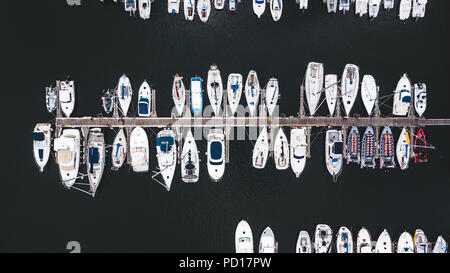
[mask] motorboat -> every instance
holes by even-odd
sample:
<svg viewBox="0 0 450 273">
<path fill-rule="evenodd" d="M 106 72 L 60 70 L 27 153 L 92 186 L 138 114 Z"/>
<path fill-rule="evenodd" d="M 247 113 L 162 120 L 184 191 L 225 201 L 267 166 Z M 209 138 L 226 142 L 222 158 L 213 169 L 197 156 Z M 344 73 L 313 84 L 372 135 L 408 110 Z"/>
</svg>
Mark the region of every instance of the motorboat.
<svg viewBox="0 0 450 273">
<path fill-rule="evenodd" d="M 432 253 L 447 253 L 448 251 L 448 245 L 447 243 L 442 236 L 438 236 L 438 237 L 433 248 Z"/>
<path fill-rule="evenodd" d="M 129 78 L 124 74 L 120 77 L 117 87 L 117 96 L 119 103 L 123 116 L 127 116 L 127 114 L 131 101 L 133 93 L 133 92 Z"/>
<path fill-rule="evenodd" d="M 341 93 L 342 101 L 345 110 L 346 116 L 349 116 L 351 110 L 354 104 L 356 98 L 358 94 L 359 84 L 359 67 L 355 65 L 351 64 L 347 64 L 344 70 L 341 81 Z"/>
<path fill-rule="evenodd" d="M 296 253 L 312 253 L 312 243 L 309 235 L 307 231 L 302 230 L 299 233 L 298 239 L 296 245 Z"/>
<path fill-rule="evenodd" d="M 111 90 L 107 90 L 102 97 L 102 102 L 103 108 L 106 114 L 110 114 L 114 109 L 114 100 L 115 102 L 114 94 Z"/>
<path fill-rule="evenodd" d="M 344 14 L 348 11 L 350 10 L 350 0 L 339 0 L 339 11 L 343 11 Z"/>
<path fill-rule="evenodd" d="M 172 97 L 175 105 L 176 113 L 177 116 L 182 116 L 183 114 L 186 101 L 186 90 L 184 84 L 182 80 L 183 78 L 177 74 L 174 77 L 172 88 Z"/>
<path fill-rule="evenodd" d="M 61 136 L 57 138 L 55 138 L 53 148 L 55 152 L 56 163 L 57 163 L 59 167 L 59 171 L 62 183 L 65 187 L 69 189 L 73 186 L 76 181 L 78 177 L 78 173 L 80 157 L 80 133 L 78 129 L 64 129 Z"/>
<path fill-rule="evenodd" d="M 228 7 L 229 11 L 236 11 L 237 9 L 237 0 L 228 0 Z"/>
<path fill-rule="evenodd" d="M 389 11 L 390 10 L 394 8 L 394 4 L 395 0 L 383 0 L 384 8 L 385 9 Z"/>
<path fill-rule="evenodd" d="M 253 166 L 254 167 L 258 169 L 263 169 L 266 165 L 269 152 L 269 136 L 267 131 L 267 127 L 263 127 L 263 128 L 260 133 L 254 147 L 253 154 L 252 158 Z"/>
<path fill-rule="evenodd" d="M 252 0 L 253 4 L 253 10 L 254 12 L 257 16 L 259 18 L 261 17 L 265 10 L 266 4 L 266 0 Z"/>
<path fill-rule="evenodd" d="M 380 9 L 381 1 L 382 0 L 369 0 L 369 17 L 372 18 L 376 18 L 378 15 Z"/>
<path fill-rule="evenodd" d="M 366 14 L 368 13 L 368 4 L 369 0 L 356 0 L 355 5 L 355 14 L 360 16 L 361 17 Z"/>
<path fill-rule="evenodd" d="M 278 99 L 279 95 L 279 89 L 278 80 L 275 78 L 270 78 L 269 81 L 266 86 L 265 96 L 265 100 L 269 116 L 272 117 L 277 106 Z"/>
<path fill-rule="evenodd" d="M 273 21 L 277 21 L 281 18 L 282 14 L 283 6 L 283 1 L 281 0 L 269 0 L 270 7 L 270 11 L 272 16 Z"/>
<path fill-rule="evenodd" d="M 352 162 L 359 164 L 360 163 L 361 145 L 360 147 L 361 140 L 359 131 L 357 127 L 353 126 L 348 134 L 346 154 L 347 163 L 348 165 L 351 161 Z"/>
<path fill-rule="evenodd" d="M 249 225 L 245 220 L 241 220 L 238 224 L 236 228 L 235 235 L 235 243 L 236 253 L 252 253 L 254 252 L 253 247 L 253 238 L 252 231 Z"/>
<path fill-rule="evenodd" d="M 89 180 L 90 190 L 91 195 L 94 197 L 102 177 L 105 164 L 105 147 L 104 136 L 100 128 L 93 128 L 89 130 L 88 139 L 88 145 L 87 149 L 88 153 L 87 168 L 87 175 Z"/>
<path fill-rule="evenodd" d="M 195 13 L 195 0 L 184 0 L 184 15 L 186 20 L 188 21 L 192 21 L 194 17 Z"/>
<path fill-rule="evenodd" d="M 414 85 L 414 99 L 415 109 L 417 113 L 421 118 L 426 109 L 427 103 L 427 91 L 426 84 L 424 83 L 419 83 Z"/>
<path fill-rule="evenodd" d="M 305 79 L 305 92 L 309 110 L 311 116 L 313 116 L 316 112 L 321 95 L 324 81 L 324 68 L 322 63 L 310 62 L 307 67 Z"/>
<path fill-rule="evenodd" d="M 137 0 L 123 0 L 125 11 L 129 12 L 131 14 L 129 15 L 134 15 L 137 9 L 137 3 L 136 5 Z"/>
<path fill-rule="evenodd" d="M 168 13 L 171 14 L 177 14 L 179 13 L 180 1 L 182 0 L 168 0 Z"/>
<path fill-rule="evenodd" d="M 405 127 L 403 128 L 401 133 L 400 134 L 397 144 L 396 149 L 397 160 L 401 169 L 402 170 L 406 170 L 408 167 L 410 156 L 410 144 L 411 146 L 409 134 Z"/>
<path fill-rule="evenodd" d="M 378 96 L 377 95 L 378 91 L 376 83 L 374 78 L 370 75 L 364 75 L 361 84 L 361 95 L 363 103 L 368 114 L 370 116 L 372 115 L 373 109 Z"/>
<path fill-rule="evenodd" d="M 359 253 L 372 253 L 372 246 L 371 237 L 369 231 L 365 228 L 363 227 L 358 233 L 357 237 L 356 248 L 356 252 Z"/>
<path fill-rule="evenodd" d="M 74 109 L 75 103 L 75 92 L 74 81 L 71 81 L 68 80 L 60 82 L 59 97 L 60 106 L 63 113 L 66 117 L 70 117 L 70 116 Z"/>
<path fill-rule="evenodd" d="M 375 134 L 373 129 L 372 126 L 368 126 L 365 131 L 362 139 L 361 152 L 361 165 L 360 163 L 361 168 L 375 168 L 376 166 L 375 155 L 376 157 L 376 143 Z"/>
<path fill-rule="evenodd" d="M 211 4 L 210 0 L 198 0 L 197 5 L 197 10 L 201 21 L 205 23 L 207 22 L 210 15 L 211 9 Z"/>
<path fill-rule="evenodd" d="M 395 152 L 394 148 L 395 143 L 393 135 L 391 130 L 389 126 L 385 126 L 381 134 L 380 141 L 380 168 L 395 168 Z"/>
<path fill-rule="evenodd" d="M 130 135 L 130 148 L 131 166 L 134 172 L 147 172 L 149 167 L 149 145 L 147 135 L 145 131 L 142 127 L 135 127 L 132 131 Z"/>
<path fill-rule="evenodd" d="M 399 11 L 399 16 L 400 20 L 407 20 L 410 16 L 412 8 L 412 1 L 414 0 L 400 0 Z"/>
<path fill-rule="evenodd" d="M 338 0 L 326 0 L 327 12 L 330 13 L 336 13 L 337 11 L 338 4 Z"/>
<path fill-rule="evenodd" d="M 224 145 L 225 137 L 222 129 L 211 129 L 207 137 L 208 142 L 207 147 L 207 167 L 210 178 L 215 182 L 219 182 L 222 178 L 224 174 L 225 168 L 225 147 Z"/>
<path fill-rule="evenodd" d="M 200 163 L 198 151 L 196 143 L 191 131 L 189 130 L 186 135 L 183 146 L 181 156 L 181 173 L 182 181 L 186 183 L 193 183 L 198 181 L 199 177 L 199 173 Z"/>
<path fill-rule="evenodd" d="M 331 253 L 332 247 L 333 233 L 331 229 L 328 225 L 324 224 L 320 224 L 316 226 L 314 240 L 314 247 L 315 253 Z"/>
<path fill-rule="evenodd" d="M 417 19 L 419 18 L 423 18 L 425 15 L 427 0 L 412 0 L 413 3 L 412 8 L 412 17 Z"/>
<path fill-rule="evenodd" d="M 193 77 L 195 78 L 191 78 L 191 85 L 190 89 L 191 95 L 191 108 L 193 112 L 194 115 L 200 115 L 202 114 L 203 106 L 203 98 L 202 79 L 198 77 Z"/>
<path fill-rule="evenodd" d="M 241 74 L 236 73 L 232 73 L 228 75 L 227 86 L 228 103 L 230 107 L 232 117 L 235 114 L 241 98 L 243 86 L 243 78 Z"/>
<path fill-rule="evenodd" d="M 216 65 L 212 65 L 211 64 L 209 72 L 208 70 L 207 85 L 207 89 L 209 100 L 215 116 L 218 116 L 220 112 L 221 108 L 222 101 L 223 95 L 223 86 L 221 77 L 220 72 Z"/>
<path fill-rule="evenodd" d="M 224 9 L 225 4 L 225 0 L 214 0 L 214 6 L 216 10 L 220 10 Z"/>
<path fill-rule="evenodd" d="M 382 233 L 379 236 L 377 242 L 376 240 L 375 253 L 392 253 L 393 249 L 392 242 L 389 234 L 385 228 Z"/>
<path fill-rule="evenodd" d="M 424 163 L 428 162 L 427 155 L 427 148 L 428 148 L 425 134 L 423 130 L 424 129 L 419 129 L 415 137 L 414 142 L 413 150 L 414 154 L 414 162 L 417 163 Z"/>
<path fill-rule="evenodd" d="M 112 165 L 111 169 L 116 171 L 122 166 L 125 161 L 127 154 L 127 142 L 123 127 L 122 127 L 116 135 L 113 142 L 112 148 L 112 152 L 111 156 L 112 160 Z"/>
<path fill-rule="evenodd" d="M 415 253 L 430 253 L 429 244 L 427 237 L 424 232 L 420 229 L 416 229 L 413 239 L 414 245 L 414 249 Z"/>
<path fill-rule="evenodd" d="M 333 177 L 333 181 L 336 182 L 338 177 L 341 173 L 343 168 L 343 140 L 342 131 L 334 130 L 329 130 L 326 132 L 325 147 L 325 161 L 327 169 Z"/>
<path fill-rule="evenodd" d="M 353 253 L 353 240 L 351 231 L 346 227 L 342 226 L 339 230 L 337 235 L 336 246 L 337 253 Z"/>
<path fill-rule="evenodd" d="M 175 135 L 173 131 L 169 129 L 165 129 L 160 131 L 157 135 L 156 139 L 156 143 L 157 159 L 159 171 L 164 181 L 167 191 L 170 191 L 173 178 L 177 162 L 177 151 L 175 139 Z"/>
<path fill-rule="evenodd" d="M 297 0 L 296 3 L 297 1 L 299 5 L 299 9 L 302 10 L 307 10 L 308 8 L 308 0 Z"/>
<path fill-rule="evenodd" d="M 394 90 L 393 105 L 393 115 L 401 116 L 405 116 L 408 114 L 411 102 L 411 84 L 406 74 L 404 74 L 398 83 L 395 92 Z"/>
<path fill-rule="evenodd" d="M 55 111 L 57 104 L 57 88 L 53 87 L 49 86 L 51 87 L 46 87 L 45 91 L 46 97 L 46 105 L 48 112 L 52 113 L 53 112 Z"/>
<path fill-rule="evenodd" d="M 251 70 L 248 75 L 247 78 L 245 86 L 245 94 L 249 110 L 251 116 L 256 116 L 256 112 L 259 100 L 260 92 L 260 86 L 257 74 L 254 70 Z"/>
<path fill-rule="evenodd" d="M 411 235 L 407 232 L 405 230 L 400 236 L 397 243 L 397 253 L 414 253 L 413 239 Z"/>
<path fill-rule="evenodd" d="M 289 147 L 288 140 L 282 128 L 279 128 L 278 132 L 275 138 L 274 145 L 274 158 L 276 169 L 280 170 L 284 170 L 288 168 L 289 166 L 289 162 L 290 158 L 289 153 Z"/>
<path fill-rule="evenodd" d="M 259 248 L 259 253 L 277 253 L 278 251 L 278 244 L 276 240 L 273 232 L 271 228 L 270 227 L 266 227 L 261 235 L 260 239 Z"/>
<path fill-rule="evenodd" d="M 331 117 L 332 116 L 333 116 L 335 112 L 338 94 L 338 90 L 337 75 L 333 74 L 327 74 L 329 75 L 325 75 L 325 95 L 328 108 Z"/>
<path fill-rule="evenodd" d="M 152 101 L 150 85 L 145 80 L 141 85 L 139 89 L 138 96 L 138 115 L 142 117 L 149 117 L 151 114 L 153 109 L 151 109 L 151 99 Z"/>
<path fill-rule="evenodd" d="M 151 0 L 139 0 L 139 14 L 141 18 L 145 20 L 150 18 L 151 10 Z"/>
<path fill-rule="evenodd" d="M 39 123 L 34 127 L 33 136 L 33 152 L 35 161 L 39 168 L 39 171 L 42 172 L 48 161 L 50 153 L 51 147 L 51 123 Z"/>
<path fill-rule="evenodd" d="M 299 178 L 305 167 L 306 161 L 307 136 L 307 131 L 305 127 L 300 128 L 295 128 L 291 129 L 290 136 L 290 161 L 291 167 L 293 171 L 297 178 Z"/>
</svg>

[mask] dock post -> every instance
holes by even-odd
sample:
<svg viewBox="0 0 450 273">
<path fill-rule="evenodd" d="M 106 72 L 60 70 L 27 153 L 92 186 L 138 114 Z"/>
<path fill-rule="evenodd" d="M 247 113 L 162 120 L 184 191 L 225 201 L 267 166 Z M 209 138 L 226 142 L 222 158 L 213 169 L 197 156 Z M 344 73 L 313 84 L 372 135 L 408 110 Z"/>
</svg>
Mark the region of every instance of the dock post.
<svg viewBox="0 0 450 273">
<path fill-rule="evenodd" d="M 185 93 L 186 98 L 186 102 L 184 112 L 184 117 L 191 117 L 191 109 L 190 111 L 191 105 L 190 90 L 185 90 L 186 94 Z"/>
<path fill-rule="evenodd" d="M 225 163 L 229 163 L 229 159 L 230 145 L 230 133 L 231 127 L 227 126 L 225 128 Z"/>
<path fill-rule="evenodd" d="M 300 103 L 299 108 L 299 115 L 301 118 L 305 117 L 304 100 L 304 88 L 305 88 L 303 84 L 300 87 L 300 98 L 299 105 Z"/>
<path fill-rule="evenodd" d="M 118 118 L 119 117 L 118 106 L 119 108 L 117 97 L 117 89 L 114 89 L 114 93 L 113 100 L 114 100 L 113 115 L 114 118 Z"/>
<path fill-rule="evenodd" d="M 410 127 L 410 135 L 409 133 L 410 137 L 410 159 L 413 159 L 415 157 L 414 150 L 414 144 L 415 134 L 414 127 Z"/>
<path fill-rule="evenodd" d="M 311 151 L 310 149 L 311 143 L 310 139 L 311 135 L 311 127 L 307 127 L 307 142 L 306 157 L 310 158 L 311 156 Z"/>
<path fill-rule="evenodd" d="M 87 164 L 88 146 L 88 140 L 89 128 L 87 127 L 82 127 L 81 130 L 82 130 L 83 142 L 83 163 L 86 164 Z"/>
<path fill-rule="evenodd" d="M 227 93 L 228 92 L 227 89 L 224 89 L 223 92 L 223 113 L 222 113 L 224 118 L 227 118 L 228 116 L 228 111 L 227 107 L 228 109 Z"/>
<path fill-rule="evenodd" d="M 342 126 L 343 138 L 343 158 L 346 159 L 347 159 L 347 152 L 346 154 L 347 148 L 347 128 L 346 126 Z"/>
<path fill-rule="evenodd" d="M 155 89 L 151 89 L 152 95 L 151 94 L 152 100 L 152 110 L 151 117 L 155 118 L 157 117 L 156 106 L 156 91 Z"/>
<path fill-rule="evenodd" d="M 58 80 L 56 81 L 57 97 L 57 103 L 56 114 L 57 118 L 63 117 L 62 116 L 62 111 L 60 101 L 60 81 Z"/>
<path fill-rule="evenodd" d="M 377 87 L 377 93 L 375 101 L 374 110 L 374 116 L 378 118 L 379 117 L 380 117 L 379 99 L 379 91 L 380 89 L 378 85 Z"/>
<path fill-rule="evenodd" d="M 132 128 L 130 127 L 126 127 L 125 129 L 126 133 L 127 143 L 127 164 L 130 164 L 130 166 L 132 161 L 131 159 L 130 144 L 130 140 Z"/>
<path fill-rule="evenodd" d="M 377 160 L 380 156 L 380 149 L 381 145 L 380 140 L 380 128 L 381 127 L 377 126 L 373 129 L 375 129 L 375 157 Z"/>
<path fill-rule="evenodd" d="M 341 102 L 340 104 L 341 98 L 341 90 L 338 84 L 337 88 L 338 90 L 338 94 L 336 99 L 335 112 L 337 118 L 341 117 Z"/>
</svg>

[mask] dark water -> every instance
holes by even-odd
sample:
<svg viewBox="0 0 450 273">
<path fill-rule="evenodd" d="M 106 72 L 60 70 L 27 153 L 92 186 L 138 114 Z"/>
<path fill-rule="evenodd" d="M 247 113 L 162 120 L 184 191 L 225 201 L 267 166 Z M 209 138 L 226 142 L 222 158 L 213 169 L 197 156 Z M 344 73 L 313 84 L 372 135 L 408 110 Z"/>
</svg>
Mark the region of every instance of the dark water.
<svg viewBox="0 0 450 273">
<path fill-rule="evenodd" d="M 264 85 L 271 76 L 279 78 L 282 97 L 279 101 L 282 113 L 293 116 L 298 110 L 298 88 L 309 60 L 324 62 L 326 73 L 340 73 L 347 62 L 360 65 L 361 74 L 374 74 L 383 94 L 391 93 L 402 73 L 407 72 L 413 82 L 422 81 L 427 83 L 429 90 L 429 106 L 425 116 L 432 118 L 450 117 L 448 85 L 448 69 L 450 62 L 448 31 L 450 1 L 433 1 L 428 4 L 426 18 L 417 23 L 399 21 L 395 10 L 388 14 L 382 12 L 374 22 L 357 18 L 353 14 L 327 15 L 321 1 L 310 1 L 310 9 L 303 15 L 293 1 L 285 1 L 282 20 L 273 23 L 267 8 L 261 20 L 257 20 L 251 9 L 251 2 L 244 0 L 236 14 L 213 11 L 207 24 L 201 23 L 197 16 L 193 23 L 187 23 L 182 13 L 174 17 L 168 15 L 166 1 L 156 1 L 150 22 L 129 16 L 117 4 L 83 0 L 81 7 L 68 7 L 65 1 L 52 1 L 7 1 L 5 32 L 2 66 L 7 88 L 2 89 L 5 114 L 3 139 L 7 142 L 2 159 L 2 188 L 0 192 L 0 252 L 64 252 L 67 241 L 79 241 L 84 252 L 234 252 L 234 229 L 240 218 L 246 218 L 252 227 L 256 242 L 265 226 L 270 225 L 275 232 L 281 252 L 293 252 L 299 229 L 307 229 L 311 234 L 316 223 L 327 223 L 336 231 L 342 224 L 351 227 L 355 233 L 363 225 L 376 237 L 386 227 L 396 241 L 401 231 L 422 228 L 433 242 L 440 233 L 447 236 L 450 230 L 449 179 L 450 153 L 449 128 L 426 128 L 428 141 L 438 147 L 428 155 L 431 163 L 420 165 L 411 164 L 410 170 L 370 171 L 347 165 L 335 185 L 324 166 L 323 135 L 318 136 L 312 147 L 312 155 L 301 178 L 297 180 L 291 171 L 276 171 L 271 159 L 263 171 L 251 168 L 252 144 L 248 141 L 233 141 L 230 150 L 231 163 L 227 165 L 225 176 L 221 183 L 213 183 L 208 179 L 204 154 L 199 183 L 191 185 L 181 183 L 178 169 L 170 193 L 150 179 L 150 174 L 132 174 L 126 166 L 117 173 L 105 171 L 96 199 L 60 186 L 56 163 L 50 162 L 44 173 L 39 174 L 32 157 L 31 133 L 35 123 L 54 119 L 45 111 L 43 87 L 69 75 L 76 81 L 77 103 L 74 116 L 95 115 L 101 111 L 100 90 L 113 87 L 122 73 L 126 72 L 135 88 L 146 78 L 157 91 L 158 116 L 167 116 L 172 106 L 170 88 L 173 75 L 177 72 L 187 78 L 198 74 L 205 78 L 210 64 L 217 63 L 223 75 L 236 71 L 244 75 L 254 68 Z M 358 99 L 353 111 L 364 113 L 362 102 Z M 151 168 L 156 168 L 156 156 L 152 149 Z M 202 152 L 207 149 L 204 141 L 198 144 Z M 386 107 L 381 110 L 388 116 L 390 108 Z M 112 139 L 112 132 L 106 132 L 108 139 Z M 327 113 L 325 104 L 320 113 Z M 401 130 L 395 128 L 396 137 Z M 153 135 L 150 144 L 154 145 Z"/>
</svg>

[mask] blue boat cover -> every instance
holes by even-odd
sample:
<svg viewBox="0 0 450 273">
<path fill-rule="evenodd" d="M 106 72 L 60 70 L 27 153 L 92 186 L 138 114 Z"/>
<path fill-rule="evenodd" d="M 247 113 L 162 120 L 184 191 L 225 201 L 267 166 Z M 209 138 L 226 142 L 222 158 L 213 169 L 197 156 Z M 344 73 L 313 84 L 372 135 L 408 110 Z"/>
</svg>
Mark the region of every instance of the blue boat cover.
<svg viewBox="0 0 450 273">
<path fill-rule="evenodd" d="M 38 149 L 38 152 L 39 158 L 42 162 L 43 158 L 43 154 L 44 150 L 42 149 Z"/>
<path fill-rule="evenodd" d="M 97 164 L 99 161 L 99 152 L 97 147 L 93 147 L 89 148 L 89 162 L 92 164 Z"/>
<path fill-rule="evenodd" d="M 43 141 L 45 139 L 44 134 L 43 132 L 34 132 L 33 135 L 33 140 L 38 141 Z"/>
<path fill-rule="evenodd" d="M 333 153 L 336 154 L 342 154 L 343 152 L 343 143 L 341 142 L 335 142 L 333 146 Z"/>
<path fill-rule="evenodd" d="M 409 96 L 405 96 L 404 98 L 403 96 L 402 102 L 409 103 L 410 103 L 411 99 L 411 97 Z"/>
<path fill-rule="evenodd" d="M 264 4 L 264 1 L 262 0 L 256 0 L 254 1 L 258 4 Z"/>
<path fill-rule="evenodd" d="M 156 139 L 156 145 L 160 147 L 161 151 L 165 153 L 169 152 L 174 144 L 174 138 L 172 137 L 160 137 Z"/>
<path fill-rule="evenodd" d="M 297 159 L 302 159 L 305 157 L 303 156 L 298 156 L 294 154 L 294 158 Z"/>
<path fill-rule="evenodd" d="M 221 159 L 222 155 L 222 146 L 220 142 L 218 141 L 213 141 L 210 147 L 211 157 L 213 160 L 217 160 Z"/>
<path fill-rule="evenodd" d="M 142 114 L 147 115 L 149 112 L 148 105 L 149 107 L 149 100 L 146 98 L 141 98 L 138 104 L 139 112 L 139 114 Z"/>
<path fill-rule="evenodd" d="M 339 160 L 339 158 L 333 158 L 332 160 L 333 164 L 334 162 L 338 162 Z"/>
</svg>

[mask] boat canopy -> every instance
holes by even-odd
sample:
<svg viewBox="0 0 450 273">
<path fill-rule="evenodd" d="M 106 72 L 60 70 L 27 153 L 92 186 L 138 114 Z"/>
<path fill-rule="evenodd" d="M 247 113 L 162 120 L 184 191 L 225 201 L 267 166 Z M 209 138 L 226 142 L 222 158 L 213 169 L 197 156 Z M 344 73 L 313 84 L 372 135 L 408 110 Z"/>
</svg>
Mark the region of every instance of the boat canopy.
<svg viewBox="0 0 450 273">
<path fill-rule="evenodd" d="M 211 154 L 211 158 L 214 160 L 220 160 L 222 156 L 222 146 L 221 142 L 217 141 L 213 141 L 211 144 L 210 149 Z"/>
<path fill-rule="evenodd" d="M 410 96 L 406 96 L 402 98 L 402 102 L 406 103 L 410 103 L 411 99 L 411 97 Z"/>
<path fill-rule="evenodd" d="M 255 0 L 255 3 L 258 4 L 264 4 L 264 0 Z"/>
<path fill-rule="evenodd" d="M 338 155 L 343 153 L 343 142 L 335 142 L 333 146 L 333 150 L 332 148 L 333 153 Z"/>
<path fill-rule="evenodd" d="M 89 148 L 89 162 L 93 164 L 98 164 L 99 162 L 99 152 L 97 147 L 93 147 Z"/>
<path fill-rule="evenodd" d="M 139 108 L 139 113 L 142 114 L 146 114 L 144 115 L 148 114 L 149 110 L 148 108 L 149 102 L 150 101 L 146 98 L 141 98 L 138 104 Z"/>
<path fill-rule="evenodd" d="M 156 139 L 156 143 L 158 147 L 159 146 L 162 152 L 166 153 L 171 151 L 171 149 L 174 144 L 174 138 L 172 137 L 166 136 L 168 137 L 159 137 Z"/>
<path fill-rule="evenodd" d="M 297 159 L 301 160 L 302 158 L 303 160 L 304 156 L 299 156 L 294 154 L 294 158 Z"/>
<path fill-rule="evenodd" d="M 45 137 L 43 132 L 34 132 L 33 135 L 33 140 L 36 141 L 42 141 L 46 138 Z"/>
</svg>

